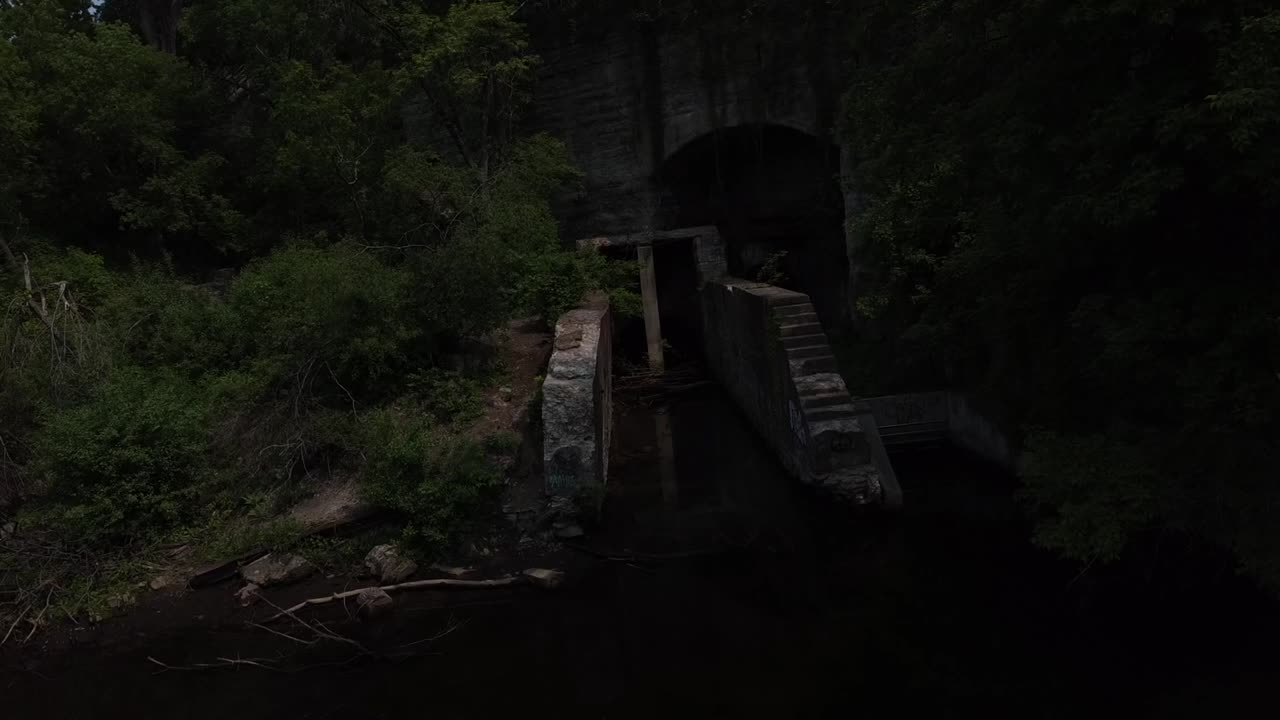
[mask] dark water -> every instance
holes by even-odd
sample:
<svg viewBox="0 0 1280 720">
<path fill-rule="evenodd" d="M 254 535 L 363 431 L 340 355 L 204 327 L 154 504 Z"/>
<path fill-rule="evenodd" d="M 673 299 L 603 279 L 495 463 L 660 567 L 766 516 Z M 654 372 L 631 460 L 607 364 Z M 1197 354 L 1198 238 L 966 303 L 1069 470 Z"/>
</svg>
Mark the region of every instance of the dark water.
<svg viewBox="0 0 1280 720">
<path fill-rule="evenodd" d="M 580 580 L 554 594 L 529 590 L 496 596 L 450 597 L 453 609 L 405 607 L 374 632 L 412 639 L 434 634 L 450 616 L 467 624 L 431 647 L 438 654 L 403 662 L 368 661 L 283 675 L 254 669 L 155 673 L 147 654 L 182 663 L 234 653 L 264 653 L 262 633 L 230 628 L 186 633 L 112 656 L 86 652 L 44 677 L 13 670 L 0 685 L 0 717 L 292 718 L 490 717 L 501 714 L 613 718 L 665 716 L 834 717 L 969 716 L 1074 717 L 1083 712 L 1158 717 L 1245 717 L 1269 707 L 1277 671 L 1275 607 L 1231 578 L 1190 590 L 1087 573 L 1033 549 L 1013 502 L 1011 481 L 996 470 L 950 450 L 923 451 L 895 458 L 908 509 L 894 518 L 856 514 L 818 501 L 784 480 L 774 461 L 717 389 L 685 396 L 664 411 L 674 439 L 672 465 L 662 467 L 660 425 L 650 407 L 621 411 L 605 524 L 587 543 L 595 553 L 630 558 L 599 561 L 584 552 Z"/>
</svg>

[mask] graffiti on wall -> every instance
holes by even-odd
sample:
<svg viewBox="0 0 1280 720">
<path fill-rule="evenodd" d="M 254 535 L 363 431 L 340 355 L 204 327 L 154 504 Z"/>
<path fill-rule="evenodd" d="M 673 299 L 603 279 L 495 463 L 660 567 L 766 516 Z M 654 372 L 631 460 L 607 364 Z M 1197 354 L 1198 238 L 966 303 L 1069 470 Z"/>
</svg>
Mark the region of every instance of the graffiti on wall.
<svg viewBox="0 0 1280 720">
<path fill-rule="evenodd" d="M 808 442 L 808 438 L 807 427 L 803 417 L 796 405 L 795 400 L 788 400 L 788 418 L 791 430 L 797 441 L 803 446 L 807 446 Z"/>
<path fill-rule="evenodd" d="M 549 494 L 554 495 L 573 496 L 578 489 L 580 472 L 583 464 L 582 449 L 575 446 L 560 447 L 555 451 L 546 470 L 546 489 Z"/>
</svg>

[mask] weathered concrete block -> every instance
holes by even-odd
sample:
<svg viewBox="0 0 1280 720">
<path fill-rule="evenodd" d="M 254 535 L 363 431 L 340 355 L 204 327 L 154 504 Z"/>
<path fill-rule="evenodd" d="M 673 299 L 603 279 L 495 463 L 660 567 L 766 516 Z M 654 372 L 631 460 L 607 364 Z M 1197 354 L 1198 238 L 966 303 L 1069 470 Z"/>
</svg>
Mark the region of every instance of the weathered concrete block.
<svg viewBox="0 0 1280 720">
<path fill-rule="evenodd" d="M 612 357 L 608 304 L 603 298 L 595 298 L 585 307 L 569 311 L 557 321 L 555 346 L 544 382 L 542 412 L 544 445 L 543 452 L 546 493 L 554 498 L 591 499 L 598 501 L 608 473 L 608 450 L 611 438 L 611 373 Z"/>
</svg>

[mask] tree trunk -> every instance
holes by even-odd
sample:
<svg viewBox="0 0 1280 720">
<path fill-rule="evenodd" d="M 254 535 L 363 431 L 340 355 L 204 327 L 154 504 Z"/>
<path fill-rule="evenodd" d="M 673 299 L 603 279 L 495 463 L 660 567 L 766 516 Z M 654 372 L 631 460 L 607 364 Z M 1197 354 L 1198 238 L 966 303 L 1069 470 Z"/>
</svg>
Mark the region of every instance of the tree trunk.
<svg viewBox="0 0 1280 720">
<path fill-rule="evenodd" d="M 139 4 L 139 23 L 145 40 L 153 47 L 170 54 L 176 54 L 178 21 L 180 17 L 182 4 L 181 0 L 142 0 Z"/>
</svg>

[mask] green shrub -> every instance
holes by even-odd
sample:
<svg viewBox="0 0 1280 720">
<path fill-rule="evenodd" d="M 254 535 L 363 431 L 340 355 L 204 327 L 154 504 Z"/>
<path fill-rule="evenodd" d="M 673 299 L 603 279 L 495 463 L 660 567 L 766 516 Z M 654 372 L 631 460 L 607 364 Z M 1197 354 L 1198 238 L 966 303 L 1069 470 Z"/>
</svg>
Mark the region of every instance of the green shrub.
<svg viewBox="0 0 1280 720">
<path fill-rule="evenodd" d="M 448 434 L 426 420 L 405 416 L 393 408 L 373 412 L 363 418 L 365 464 L 362 485 L 364 496 L 375 505 L 399 513 L 406 521 L 403 540 L 423 552 L 437 551 L 456 539 L 465 522 L 499 483 L 500 477 L 479 443 L 467 438 Z"/>
<path fill-rule="evenodd" d="M 207 477 L 207 406 L 198 387 L 170 375 L 129 368 L 118 370 L 110 380 L 97 387 L 85 403 L 48 415 L 34 445 L 34 466 L 49 486 L 49 496 L 37 513 L 65 539 L 92 544 L 156 536 L 196 513 L 199 483 Z"/>
<path fill-rule="evenodd" d="M 513 454 L 518 451 L 522 443 L 521 437 L 513 431 L 501 431 L 489 435 L 484 438 L 483 443 L 484 449 L 491 454 L 502 455 L 508 455 Z"/>
<path fill-rule="evenodd" d="M 406 349 L 419 333 L 407 302 L 408 275 L 351 245 L 341 244 L 325 247 L 294 244 L 252 264 L 234 283 L 230 294 L 238 356 L 247 372 L 266 378 L 278 386 L 288 385 L 311 394 L 323 388 L 330 402 L 349 406 L 352 398 L 384 391 L 399 378 L 406 360 Z"/>
<path fill-rule="evenodd" d="M 465 376 L 460 373 L 433 368 L 411 373 L 407 381 L 409 391 L 413 397 L 420 401 L 438 422 L 448 424 L 471 421 L 481 416 L 484 408 L 482 394 L 485 384 L 479 379 Z"/>
<path fill-rule="evenodd" d="M 552 252 L 533 256 L 527 260 L 527 267 L 519 289 L 522 305 L 525 310 L 540 317 L 549 325 L 553 325 L 562 314 L 578 305 L 591 290 L 599 289 L 607 293 L 614 314 L 625 317 L 635 317 L 641 314 L 641 301 L 637 291 L 638 271 L 635 263 L 610 260 L 591 247 L 574 252 Z"/>
<path fill-rule="evenodd" d="M 355 537 L 311 536 L 296 543 L 292 550 L 323 571 L 329 573 L 344 573 L 360 566 L 369 548 L 381 543 L 381 533 L 366 533 Z"/>
<path fill-rule="evenodd" d="M 34 285 L 65 282 L 68 291 L 76 303 L 91 308 L 99 307 L 121 290 L 121 283 L 117 275 L 106 268 L 104 260 L 101 256 L 74 248 L 57 249 L 38 241 L 31 249 L 30 264 Z"/>
<path fill-rule="evenodd" d="M 1078 437 L 1037 430 L 1029 435 L 1022 477 L 1024 484 L 1021 495 L 1033 508 L 1040 521 L 1035 532 L 1036 543 L 1085 562 L 1115 560 L 1132 537 L 1149 528 L 1157 513 L 1159 488 L 1157 473 L 1139 448 L 1099 435 Z"/>
<path fill-rule="evenodd" d="M 210 291 L 186 282 L 169 265 L 135 263 L 129 271 L 115 274 L 111 293 L 100 299 L 98 315 L 112 331 L 112 337 L 122 354 L 129 362 L 146 367 L 171 367 L 197 377 L 209 371 L 227 366 L 231 360 L 231 313 L 226 303 Z"/>
<path fill-rule="evenodd" d="M 406 260 L 413 276 L 412 303 L 415 320 L 430 331 L 428 353 L 442 351 L 460 338 L 477 337 L 498 328 L 510 317 L 512 306 L 512 279 L 518 269 L 511 251 L 492 238 L 484 235 L 474 234 L 453 239 L 446 244 L 426 249 Z"/>
</svg>

